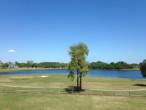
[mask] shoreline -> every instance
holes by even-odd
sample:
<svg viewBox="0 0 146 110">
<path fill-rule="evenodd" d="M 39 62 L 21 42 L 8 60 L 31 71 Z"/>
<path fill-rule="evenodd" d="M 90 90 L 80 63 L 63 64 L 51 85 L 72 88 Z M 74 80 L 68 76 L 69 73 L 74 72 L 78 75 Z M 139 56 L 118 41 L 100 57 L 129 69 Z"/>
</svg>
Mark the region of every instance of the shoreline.
<svg viewBox="0 0 146 110">
<path fill-rule="evenodd" d="M 12 72 L 21 71 L 27 71 L 40 70 L 45 70 L 56 69 L 61 70 L 61 69 L 65 70 L 65 68 L 7 68 L 5 69 L 0 69 L 0 73 Z M 129 71 L 127 70 L 131 71 L 129 70 L 134 71 L 136 70 L 138 71 L 141 69 L 136 69 L 138 68 L 134 69 L 125 69 L 115 70 L 118 71 L 124 71 L 126 70 Z M 89 69 L 92 70 L 108 70 L 106 69 Z M 111 71 L 113 71 L 112 69 Z M 109 69 L 109 71 L 110 71 L 110 70 Z"/>
<path fill-rule="evenodd" d="M 40 70 L 45 70 L 56 69 L 60 69 L 60 70 L 65 68 L 7 68 L 5 69 L 0 69 L 0 73 L 12 72 L 21 71 L 27 71 Z"/>
</svg>

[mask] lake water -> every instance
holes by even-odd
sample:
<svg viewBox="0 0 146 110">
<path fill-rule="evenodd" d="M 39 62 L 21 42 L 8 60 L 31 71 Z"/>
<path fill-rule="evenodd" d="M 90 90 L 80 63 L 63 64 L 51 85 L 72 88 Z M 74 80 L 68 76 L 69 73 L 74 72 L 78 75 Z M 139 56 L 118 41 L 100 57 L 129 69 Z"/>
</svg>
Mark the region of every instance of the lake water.
<svg viewBox="0 0 146 110">
<path fill-rule="evenodd" d="M 116 70 L 90 70 L 88 75 L 86 76 L 90 76 L 103 77 L 118 78 L 122 78 L 135 79 L 145 79 L 141 74 L 141 72 L 137 70 L 120 70 L 122 71 Z M 4 73 L 0 73 L 0 75 L 21 75 L 36 74 L 63 74 L 68 75 L 66 74 L 70 73 L 65 70 L 55 69 L 51 69 L 49 70 L 40 70 L 26 71 L 10 72 Z"/>
</svg>

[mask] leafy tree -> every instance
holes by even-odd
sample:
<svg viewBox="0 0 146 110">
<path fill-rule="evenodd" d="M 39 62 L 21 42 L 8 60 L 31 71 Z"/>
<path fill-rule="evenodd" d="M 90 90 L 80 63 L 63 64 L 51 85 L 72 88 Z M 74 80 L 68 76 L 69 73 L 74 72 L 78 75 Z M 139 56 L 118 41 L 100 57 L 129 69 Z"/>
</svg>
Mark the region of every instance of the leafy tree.
<svg viewBox="0 0 146 110">
<path fill-rule="evenodd" d="M 0 68 L 2 68 L 2 65 L 3 63 L 0 59 Z"/>
<path fill-rule="evenodd" d="M 67 66 L 67 64 L 66 63 L 52 62 L 45 62 L 35 63 L 31 60 L 29 60 L 25 63 L 20 63 L 16 61 L 15 62 L 16 65 L 21 68 L 25 67 L 30 68 L 28 67 L 33 67 L 38 68 L 36 67 L 50 68 L 66 68 Z M 12 64 L 12 62 L 8 62 L 8 65 Z M 2 65 L 0 62 L 0 67 L 2 67 Z M 5 67 L 6 67 L 6 66 L 5 65 Z"/>
<path fill-rule="evenodd" d="M 115 69 L 115 63 L 114 62 L 110 62 L 112 63 L 108 64 L 108 68 L 106 69 Z"/>
<path fill-rule="evenodd" d="M 91 64 L 90 62 L 90 68 L 93 69 L 97 69 L 97 67 L 96 62 L 92 62 Z"/>
<path fill-rule="evenodd" d="M 22 68 L 23 67 L 27 67 L 27 63 L 17 63 L 18 67 Z"/>
<path fill-rule="evenodd" d="M 8 68 L 8 63 L 3 63 L 2 66 L 2 68 Z"/>
<path fill-rule="evenodd" d="M 40 64 L 39 62 L 39 67 L 48 68 L 60 68 L 61 66 L 62 65 L 58 62 L 41 62 Z"/>
<path fill-rule="evenodd" d="M 32 67 L 33 63 L 33 61 L 32 60 L 28 60 L 27 63 L 27 68 Z"/>
<path fill-rule="evenodd" d="M 132 69 L 133 68 L 140 68 L 140 65 L 135 63 L 134 63 L 130 65 Z"/>
<path fill-rule="evenodd" d="M 62 68 L 66 68 L 66 63 L 61 63 L 60 66 Z"/>
<path fill-rule="evenodd" d="M 33 68 L 37 68 L 38 66 L 38 64 L 37 63 L 33 63 L 32 66 Z"/>
<path fill-rule="evenodd" d="M 19 65 L 19 62 L 17 61 L 15 61 L 15 65 Z"/>
<path fill-rule="evenodd" d="M 98 62 L 94 62 L 90 63 L 90 69 L 112 69 L 110 70 L 115 69 L 115 70 L 124 69 L 128 69 L 139 68 L 139 65 L 137 64 L 127 64 L 126 62 L 120 61 L 116 63 L 113 62 L 109 63 L 110 64 L 100 61 L 96 61 Z"/>
<path fill-rule="evenodd" d="M 144 59 L 142 63 L 140 63 L 140 69 L 143 76 L 144 77 L 146 77 L 146 58 L 145 61 Z"/>
<path fill-rule="evenodd" d="M 120 61 L 115 64 L 115 69 L 120 70 L 118 69 L 123 69 L 123 64 L 122 66 L 123 62 Z"/>
<path fill-rule="evenodd" d="M 70 48 L 69 55 L 71 56 L 71 60 L 68 64 L 67 66 L 67 70 L 70 72 L 68 76 L 68 78 L 71 78 L 73 80 L 75 76 L 76 74 L 77 76 L 77 90 L 81 90 L 82 88 L 82 77 L 87 75 L 89 70 L 88 68 L 89 66 L 88 62 L 86 62 L 86 56 L 88 56 L 89 51 L 87 45 L 83 43 L 82 44 L 81 42 L 77 45 L 70 46 Z M 80 79 L 80 83 L 79 81 Z"/>
</svg>

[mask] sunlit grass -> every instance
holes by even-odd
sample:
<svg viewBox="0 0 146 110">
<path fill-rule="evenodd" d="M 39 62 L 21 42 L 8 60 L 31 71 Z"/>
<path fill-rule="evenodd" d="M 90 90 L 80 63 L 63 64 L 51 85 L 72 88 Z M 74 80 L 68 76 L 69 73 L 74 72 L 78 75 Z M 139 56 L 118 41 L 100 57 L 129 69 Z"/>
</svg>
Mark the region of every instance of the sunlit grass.
<svg viewBox="0 0 146 110">
<path fill-rule="evenodd" d="M 0 68 L 0 73 L 10 72 L 17 71 L 25 71 L 38 70 L 42 70 L 55 69 L 62 69 L 60 68 L 42 68 L 38 67 L 40 68 L 8 68 L 4 69 Z"/>
<path fill-rule="evenodd" d="M 1 75 L 0 78 L 0 84 L 4 84 L 16 86 L 29 86 L 30 88 L 18 87 L 12 87 L 0 86 L 0 91 L 3 92 L 8 92 L 0 94 L 0 110 L 97 110 L 95 109 L 104 110 L 118 110 L 116 109 L 125 110 L 145 110 L 146 106 L 145 101 L 146 103 L 146 98 L 144 97 L 143 96 L 146 95 L 146 91 L 114 91 L 115 90 L 124 89 L 128 90 L 129 89 L 142 89 L 146 88 L 146 81 L 144 80 L 121 79 L 119 78 L 112 78 L 90 77 L 84 77 L 83 80 L 83 89 L 85 89 L 85 91 L 78 93 L 74 92 L 74 90 L 72 94 L 72 90 L 71 87 L 68 91 L 64 88 L 67 88 L 71 86 L 76 86 L 76 77 L 74 81 L 70 81 L 70 79 L 68 79 L 66 75 L 52 74 L 48 74 L 42 75 L 43 74 L 39 74 L 35 75 Z M 113 91 L 93 90 L 89 90 L 94 88 L 101 89 L 108 89 L 113 90 Z M 44 87 L 63 87 L 61 88 L 46 88 Z M 41 87 L 43 86 L 44 88 L 31 88 L 32 87 Z M 67 95 L 69 90 L 71 91 L 69 95 Z M 43 78 L 41 76 L 48 76 Z M 128 97 L 130 96 L 137 96 L 135 97 Z M 138 97 L 138 96 L 142 96 L 142 97 Z M 135 85 L 138 84 L 140 85 Z"/>
<path fill-rule="evenodd" d="M 42 95 L 22 94 L 0 94 L 0 109 L 3 110 L 119 110 L 145 110 L 146 106 L 145 101 L 146 103 L 146 98 L 144 97 L 122 97 L 104 96 L 99 96 L 73 95 Z"/>
<path fill-rule="evenodd" d="M 5 84 L 17 86 L 21 86 L 44 87 L 53 87 L 68 88 L 70 86 L 76 86 L 76 77 L 74 81 L 71 81 L 71 80 L 67 78 L 67 75 L 51 74 L 46 74 L 44 75 L 40 74 L 34 75 L 34 74 L 32 75 L 1 75 L 0 78 L 0 82 L 1 84 Z M 84 77 L 83 80 L 83 89 L 101 89 L 118 90 L 127 90 L 142 89 L 146 89 L 146 80 L 129 79 L 119 78 L 112 78 L 94 77 Z M 41 76 L 48 76 L 43 78 Z"/>
</svg>

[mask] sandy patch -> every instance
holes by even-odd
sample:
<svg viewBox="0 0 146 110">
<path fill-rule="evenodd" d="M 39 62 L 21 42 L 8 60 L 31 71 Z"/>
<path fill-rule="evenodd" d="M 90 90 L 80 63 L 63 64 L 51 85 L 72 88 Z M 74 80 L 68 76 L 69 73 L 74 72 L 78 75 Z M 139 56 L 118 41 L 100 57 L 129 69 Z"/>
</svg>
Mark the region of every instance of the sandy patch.
<svg viewBox="0 0 146 110">
<path fill-rule="evenodd" d="M 39 76 L 43 78 L 44 78 L 49 76 Z"/>
</svg>

